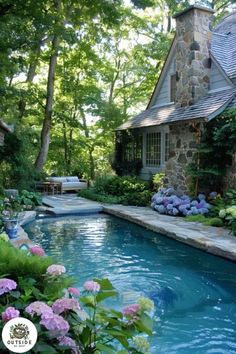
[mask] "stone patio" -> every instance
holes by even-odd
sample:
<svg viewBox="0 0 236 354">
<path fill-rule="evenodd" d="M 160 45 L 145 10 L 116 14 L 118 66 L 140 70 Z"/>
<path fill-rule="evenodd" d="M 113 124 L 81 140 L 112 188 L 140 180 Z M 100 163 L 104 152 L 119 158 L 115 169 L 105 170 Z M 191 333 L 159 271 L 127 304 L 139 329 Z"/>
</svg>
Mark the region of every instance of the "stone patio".
<svg viewBox="0 0 236 354">
<path fill-rule="evenodd" d="M 79 214 L 105 212 L 130 221 L 140 225 L 148 229 L 165 235 L 176 240 L 205 251 L 212 254 L 226 258 L 233 261 L 236 261 L 236 237 L 229 234 L 228 230 L 220 228 L 206 226 L 196 222 L 187 222 L 182 218 L 168 216 L 159 214 L 148 207 L 141 207 L 117 205 L 103 204 L 85 199 L 72 194 L 64 194 L 66 195 L 49 196 L 43 197 L 43 203 L 47 206 L 46 211 L 52 214 L 57 215 Z"/>
</svg>

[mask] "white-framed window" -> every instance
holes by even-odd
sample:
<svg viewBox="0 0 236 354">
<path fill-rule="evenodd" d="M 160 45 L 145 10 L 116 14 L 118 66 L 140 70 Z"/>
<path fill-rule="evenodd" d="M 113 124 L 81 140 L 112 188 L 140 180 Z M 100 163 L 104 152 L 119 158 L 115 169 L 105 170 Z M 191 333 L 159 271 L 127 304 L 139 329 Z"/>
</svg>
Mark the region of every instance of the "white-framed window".
<svg viewBox="0 0 236 354">
<path fill-rule="evenodd" d="M 144 132 L 143 140 L 144 144 L 143 163 L 143 167 L 151 170 L 154 169 L 161 169 L 165 164 L 169 157 L 169 128 L 165 126 L 166 127 L 158 127 L 146 128 Z"/>
<path fill-rule="evenodd" d="M 151 132 L 146 134 L 146 159 L 145 163 L 147 167 L 159 167 L 161 164 L 161 132 Z"/>
</svg>

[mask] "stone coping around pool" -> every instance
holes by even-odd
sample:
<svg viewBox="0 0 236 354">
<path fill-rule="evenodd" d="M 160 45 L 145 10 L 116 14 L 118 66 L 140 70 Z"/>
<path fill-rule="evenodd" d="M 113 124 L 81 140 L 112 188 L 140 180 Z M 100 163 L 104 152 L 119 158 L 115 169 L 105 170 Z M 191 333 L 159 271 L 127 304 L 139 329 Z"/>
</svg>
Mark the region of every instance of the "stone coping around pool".
<svg viewBox="0 0 236 354">
<path fill-rule="evenodd" d="M 65 215 L 78 214 L 85 214 L 89 213 L 89 214 L 102 212 L 103 208 L 102 204 L 97 202 L 93 201 L 77 196 L 77 194 L 63 194 L 65 195 L 43 196 L 43 204 L 47 206 L 46 212 L 50 214 L 61 216 Z"/>
<path fill-rule="evenodd" d="M 148 207 L 138 207 L 118 205 L 104 205 L 103 208 L 104 212 L 127 220 L 142 226 L 148 229 L 162 234 L 181 242 L 215 255 L 223 257 L 232 261 L 236 261 L 236 237 L 229 234 L 228 230 L 223 228 L 206 226 L 196 222 L 186 222 L 183 218 L 164 215 L 160 215 L 155 211 Z"/>
</svg>

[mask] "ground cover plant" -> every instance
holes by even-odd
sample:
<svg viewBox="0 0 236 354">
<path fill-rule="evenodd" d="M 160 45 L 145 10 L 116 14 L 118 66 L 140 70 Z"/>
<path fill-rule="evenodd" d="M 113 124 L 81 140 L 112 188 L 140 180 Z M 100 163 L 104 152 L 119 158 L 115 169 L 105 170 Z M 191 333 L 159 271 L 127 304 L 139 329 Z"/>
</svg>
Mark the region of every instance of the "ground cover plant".
<svg viewBox="0 0 236 354">
<path fill-rule="evenodd" d="M 36 326 L 38 333 L 38 340 L 31 352 L 43 354 L 64 353 L 84 354 L 95 353 L 123 354 L 127 353 L 149 353 L 149 345 L 143 333 L 147 336 L 152 334 L 152 321 L 149 314 L 153 311 L 153 302 L 145 298 L 140 298 L 137 303 L 126 306 L 121 312 L 106 308 L 103 303 L 107 298 L 117 296 L 117 292 L 108 279 L 95 279 L 86 281 L 80 289 L 73 287 L 73 279 L 66 275 L 66 270 L 63 265 L 55 264 L 53 260 L 45 255 L 43 250 L 38 246 L 33 246 L 27 251 L 16 249 L 7 242 L 0 240 L 0 311 L 1 315 L 0 326 L 1 331 L 6 322 L 13 318 L 22 316 L 31 320 Z M 1 341 L 0 346 L 1 353 L 9 353 Z"/>
<path fill-rule="evenodd" d="M 86 190 L 81 191 L 78 195 L 102 202 L 113 203 L 118 203 L 126 205 L 145 206 L 149 205 L 152 193 L 148 182 L 140 181 L 135 177 L 125 177 L 114 176 L 110 177 L 101 177 L 96 179 L 95 183 L 93 188 Z"/>
</svg>

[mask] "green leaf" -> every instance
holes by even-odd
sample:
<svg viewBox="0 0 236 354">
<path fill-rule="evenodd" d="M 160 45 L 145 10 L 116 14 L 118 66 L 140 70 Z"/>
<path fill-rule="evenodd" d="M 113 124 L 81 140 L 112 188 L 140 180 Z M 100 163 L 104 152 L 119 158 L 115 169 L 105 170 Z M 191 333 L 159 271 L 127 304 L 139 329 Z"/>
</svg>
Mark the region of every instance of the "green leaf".
<svg viewBox="0 0 236 354">
<path fill-rule="evenodd" d="M 113 290 L 115 289 L 109 280 L 110 279 L 104 278 L 106 279 L 94 279 L 95 282 L 96 280 L 97 284 L 98 282 L 100 286 L 102 291 L 105 290 Z"/>
<path fill-rule="evenodd" d="M 34 350 L 36 353 L 45 354 L 56 354 L 57 352 L 57 350 L 53 347 L 44 343 L 37 343 L 34 348 Z"/>
<path fill-rule="evenodd" d="M 117 292 L 114 290 L 110 290 L 112 291 L 103 291 L 98 293 L 96 297 L 96 299 L 98 303 L 102 301 L 107 298 L 112 297 L 113 297 L 117 296 Z"/>
<path fill-rule="evenodd" d="M 115 352 L 113 346 L 107 345 L 101 344 L 103 343 L 98 343 L 96 346 L 96 348 L 100 350 L 105 353 L 112 354 L 114 353 L 115 354 Z"/>
<path fill-rule="evenodd" d="M 86 296 L 84 297 L 80 297 L 80 302 L 84 303 L 86 306 L 94 308 L 95 306 L 95 298 L 92 296 Z"/>
<path fill-rule="evenodd" d="M 19 291 L 10 291 L 11 296 L 17 299 L 18 298 L 22 295 L 21 294 Z"/>
<path fill-rule="evenodd" d="M 152 335 L 153 320 L 147 315 L 146 314 L 142 314 L 139 320 L 135 322 L 135 327 L 141 331 L 147 333 L 148 335 Z"/>
<path fill-rule="evenodd" d="M 83 330 L 80 336 L 80 338 L 82 342 L 85 346 L 88 344 L 89 344 L 90 337 L 91 331 L 87 325 Z"/>
</svg>

